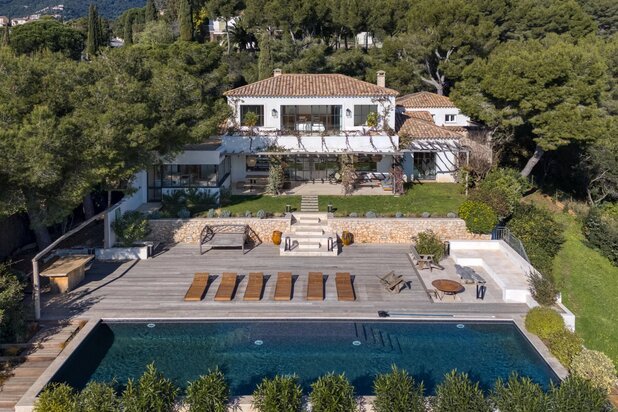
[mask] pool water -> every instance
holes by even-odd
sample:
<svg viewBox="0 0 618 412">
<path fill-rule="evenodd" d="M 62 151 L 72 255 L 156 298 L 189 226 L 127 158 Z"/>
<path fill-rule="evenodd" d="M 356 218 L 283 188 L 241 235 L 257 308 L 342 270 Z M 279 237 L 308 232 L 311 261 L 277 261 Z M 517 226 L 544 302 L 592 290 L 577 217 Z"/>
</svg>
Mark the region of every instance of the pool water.
<svg viewBox="0 0 618 412">
<path fill-rule="evenodd" d="M 225 374 L 233 395 L 250 395 L 263 377 L 279 374 L 296 374 L 305 390 L 320 376 L 328 372 L 344 373 L 355 387 L 357 395 L 371 395 L 374 377 L 396 365 L 424 382 L 427 393 L 432 394 L 444 375 L 453 369 L 466 372 L 486 390 L 492 387 L 498 377 L 506 379 L 514 370 L 547 388 L 550 382 L 559 380 L 544 360 L 512 322 L 410 322 L 390 321 L 257 321 L 180 323 L 165 322 L 145 323 L 101 322 L 70 357 L 53 379 L 81 389 L 90 381 L 117 382 L 122 385 L 130 378 L 138 378 L 150 361 L 179 387 L 185 388 L 188 382 L 218 366 Z"/>
</svg>

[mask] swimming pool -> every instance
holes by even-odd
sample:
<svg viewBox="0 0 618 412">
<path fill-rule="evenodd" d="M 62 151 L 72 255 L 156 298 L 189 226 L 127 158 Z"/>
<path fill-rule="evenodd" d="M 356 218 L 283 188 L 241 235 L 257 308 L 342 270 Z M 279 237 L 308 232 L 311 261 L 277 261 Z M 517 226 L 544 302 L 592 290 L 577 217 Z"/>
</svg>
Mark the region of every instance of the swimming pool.
<svg viewBox="0 0 618 412">
<path fill-rule="evenodd" d="M 371 395 L 374 375 L 389 370 L 393 364 L 405 369 L 424 384 L 428 393 L 432 394 L 445 373 L 455 368 L 468 373 L 486 389 L 490 388 L 498 377 L 506 378 L 513 371 L 526 376 L 545 387 L 559 379 L 513 322 L 469 322 L 375 321 L 308 321 L 159 322 L 101 322 L 73 353 L 55 375 L 53 381 L 66 382 L 80 390 L 89 381 L 116 381 L 122 385 L 130 378 L 139 377 L 147 364 L 154 361 L 158 369 L 183 389 L 190 381 L 218 366 L 226 375 L 233 395 L 250 395 L 263 377 L 278 374 L 296 374 L 305 390 L 318 377 L 327 372 L 343 372 L 354 385 L 358 395 Z"/>
</svg>

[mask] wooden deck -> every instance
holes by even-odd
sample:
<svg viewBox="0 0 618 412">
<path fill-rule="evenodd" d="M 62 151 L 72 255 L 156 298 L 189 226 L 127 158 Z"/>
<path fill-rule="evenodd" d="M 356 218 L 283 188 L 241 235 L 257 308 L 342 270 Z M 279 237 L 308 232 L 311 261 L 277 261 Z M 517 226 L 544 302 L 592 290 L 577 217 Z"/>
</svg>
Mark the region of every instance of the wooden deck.
<svg viewBox="0 0 618 412">
<path fill-rule="evenodd" d="M 150 260 L 119 263 L 95 263 L 82 284 L 73 291 L 64 295 L 43 295 L 42 319 L 64 319 L 73 317 L 130 318 L 188 318 L 323 317 L 375 317 L 380 310 L 414 315 L 445 316 L 451 315 L 513 317 L 525 313 L 528 308 L 522 304 L 482 302 L 434 303 L 429 299 L 416 271 L 406 255 L 407 245 L 354 245 L 345 248 L 339 256 L 331 258 L 315 257 L 280 257 L 278 248 L 272 245 L 262 245 L 244 254 L 237 250 L 214 250 L 201 256 L 197 245 L 177 245 Z M 198 302 L 184 302 L 184 296 L 192 281 L 195 272 L 207 272 L 216 277 L 203 300 Z M 214 302 L 214 296 L 220 283 L 222 272 L 236 272 L 240 276 L 234 299 L 230 302 Z M 338 302 L 335 285 L 335 272 L 351 272 L 356 296 L 355 302 Z M 293 272 L 293 300 L 285 302 L 273 300 L 276 272 Z M 307 274 L 311 271 L 321 271 L 325 277 L 325 301 L 306 301 Z M 263 300 L 254 302 L 242 300 L 250 272 L 263 272 L 265 280 Z M 409 286 L 397 295 L 388 293 L 380 284 L 376 274 L 381 276 L 392 270 L 403 275 Z"/>
</svg>

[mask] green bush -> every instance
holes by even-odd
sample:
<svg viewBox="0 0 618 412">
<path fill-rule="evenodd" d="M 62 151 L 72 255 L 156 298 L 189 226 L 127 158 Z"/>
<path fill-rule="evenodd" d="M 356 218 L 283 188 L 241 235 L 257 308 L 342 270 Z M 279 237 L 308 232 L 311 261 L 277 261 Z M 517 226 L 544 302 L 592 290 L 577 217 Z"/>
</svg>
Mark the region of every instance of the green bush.
<svg viewBox="0 0 618 412">
<path fill-rule="evenodd" d="M 201 191 L 196 188 L 190 188 L 183 190 L 177 190 L 168 195 L 163 195 L 161 200 L 162 206 L 162 215 L 166 217 L 178 218 L 180 213 L 184 215 L 188 210 L 190 217 L 206 211 L 217 206 L 218 203 L 215 195 L 211 195 L 207 192 Z"/>
<path fill-rule="evenodd" d="M 373 384 L 376 397 L 373 404 L 375 412 L 424 412 L 425 409 L 423 391 L 424 392 L 423 384 L 417 385 L 412 377 L 404 370 L 399 369 L 395 366 L 392 366 L 392 372 L 378 375 Z"/>
<path fill-rule="evenodd" d="M 66 384 L 52 383 L 47 386 L 40 394 L 34 405 L 34 412 L 75 412 L 79 411 L 78 402 L 78 397 L 73 388 Z"/>
<path fill-rule="evenodd" d="M 122 395 L 122 401 L 124 408 L 124 412 L 141 412 L 145 411 L 154 412 L 168 412 L 173 410 L 175 399 L 179 391 L 170 380 L 165 378 L 156 368 L 152 363 L 147 366 L 145 373 L 139 379 L 137 385 L 133 380 L 129 380 L 125 389 Z"/>
<path fill-rule="evenodd" d="M 257 387 L 253 394 L 253 405 L 259 412 L 300 412 L 302 405 L 302 390 L 299 384 L 296 376 L 281 376 L 277 375 L 272 379 L 265 378 Z"/>
<path fill-rule="evenodd" d="M 473 233 L 486 234 L 491 232 L 498 222 L 498 218 L 495 212 L 491 207 L 484 203 L 475 201 L 468 200 L 462 203 L 458 211 L 459 216 L 465 221 L 468 229 Z"/>
<path fill-rule="evenodd" d="M 561 331 L 565 329 L 564 321 L 561 315 L 551 308 L 545 307 L 535 307 L 528 312 L 525 319 L 525 326 L 528 331 L 538 336 L 542 339 L 546 339 L 553 334 Z"/>
<path fill-rule="evenodd" d="M 112 222 L 112 228 L 117 237 L 117 242 L 124 247 L 128 247 L 132 246 L 134 242 L 145 239 L 150 232 L 150 229 L 148 221 L 144 215 L 137 211 L 128 211 L 119 218 Z"/>
<path fill-rule="evenodd" d="M 583 340 L 575 333 L 566 329 L 561 330 L 561 331 L 551 334 L 547 340 L 548 346 L 551 352 L 566 368 L 570 368 L 574 357 L 581 352 L 583 345 Z"/>
<path fill-rule="evenodd" d="M 472 382 L 466 373 L 458 373 L 454 370 L 446 375 L 444 381 L 436 387 L 436 396 L 432 400 L 433 412 L 448 412 L 459 411 L 482 412 L 491 412 L 490 406 L 478 384 Z"/>
<path fill-rule="evenodd" d="M 222 372 L 218 368 L 214 371 L 210 371 L 206 376 L 200 376 L 197 380 L 190 383 L 187 388 L 186 402 L 188 406 L 188 411 L 193 412 L 226 412 L 229 398 L 229 387 Z"/>
<path fill-rule="evenodd" d="M 554 256 L 557 254 L 564 240 L 563 235 L 563 227 L 553 219 L 553 217 L 549 211 L 527 204 L 523 204 L 517 206 L 512 217 L 507 225 L 511 232 L 522 241 L 531 263 L 541 272 L 547 274 L 551 274 Z"/>
<path fill-rule="evenodd" d="M 521 198 L 525 191 L 529 190 L 530 186 L 525 178 L 515 169 L 500 168 L 490 171 L 485 177 L 470 194 L 470 199 L 488 204 L 494 210 L 500 219 L 506 218 L 512 215 Z"/>
<path fill-rule="evenodd" d="M 312 384 L 312 391 L 310 395 L 311 407 L 312 412 L 330 412 L 341 411 L 350 412 L 358 410 L 355 398 L 354 389 L 344 374 L 338 375 L 330 373 L 321 377 Z"/>
<path fill-rule="evenodd" d="M 528 275 L 528 281 L 532 297 L 540 304 L 546 306 L 550 306 L 554 305 L 557 299 L 557 290 L 552 279 L 550 277 L 535 271 L 531 271 Z"/>
<path fill-rule="evenodd" d="M 590 382 L 580 377 L 570 375 L 558 386 L 552 385 L 548 394 L 549 406 L 547 410 L 550 412 L 604 412 L 608 410 L 605 391 L 595 386 Z"/>
<path fill-rule="evenodd" d="M 115 412 L 120 411 L 120 404 L 114 388 L 109 384 L 97 382 L 89 382 L 79 395 L 80 412 Z"/>
<path fill-rule="evenodd" d="M 571 373 L 575 375 L 583 378 L 589 381 L 595 386 L 603 389 L 609 393 L 611 389 L 615 386 L 617 381 L 615 365 L 609 357 L 603 353 L 598 351 L 583 348 L 579 354 L 575 355 L 571 363 Z"/>
<path fill-rule="evenodd" d="M 444 257 L 445 251 L 445 247 L 443 242 L 437 234 L 431 230 L 427 230 L 418 234 L 414 239 L 416 244 L 415 246 L 419 254 L 430 254 L 434 256 L 434 261 L 439 262 Z"/>
<path fill-rule="evenodd" d="M 26 327 L 24 306 L 23 302 L 24 296 L 24 286 L 19 280 L 16 275 L 11 272 L 8 264 L 0 263 L 0 342 L 12 342 L 24 340 L 26 333 Z"/>
<path fill-rule="evenodd" d="M 521 377 L 513 372 L 506 383 L 501 380 L 503 379 L 498 379 L 491 394 L 491 401 L 495 409 L 504 412 L 547 412 L 547 398 L 542 388 L 527 377 Z"/>
<path fill-rule="evenodd" d="M 589 243 L 596 248 L 614 264 L 612 265 L 618 265 L 618 203 L 613 203 L 600 208 L 591 208 L 584 223 L 584 233 Z"/>
</svg>

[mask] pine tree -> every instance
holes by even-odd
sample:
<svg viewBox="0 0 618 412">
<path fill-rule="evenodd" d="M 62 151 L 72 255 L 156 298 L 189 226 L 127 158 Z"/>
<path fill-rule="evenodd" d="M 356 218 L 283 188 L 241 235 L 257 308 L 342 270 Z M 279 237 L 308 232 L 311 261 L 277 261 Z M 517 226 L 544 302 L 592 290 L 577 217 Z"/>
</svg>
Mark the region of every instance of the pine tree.
<svg viewBox="0 0 618 412">
<path fill-rule="evenodd" d="M 188 0 L 181 0 L 180 3 L 179 15 L 180 29 L 180 40 L 187 41 L 193 41 L 193 26 L 191 6 Z"/>
<path fill-rule="evenodd" d="M 154 3 L 154 0 L 148 0 L 146 4 L 145 11 L 145 21 L 146 23 L 157 20 L 157 12 L 156 7 Z"/>
<path fill-rule="evenodd" d="M 89 8 L 88 23 L 88 29 L 87 44 L 86 51 L 89 57 L 96 55 L 98 51 L 100 43 L 99 37 L 100 35 L 98 14 L 96 8 L 95 4 L 90 4 Z"/>
<path fill-rule="evenodd" d="M 10 44 L 10 29 L 8 24 L 7 24 L 4 29 L 2 41 L 1 45 L 3 46 L 1 47 L 8 47 Z"/>
</svg>

